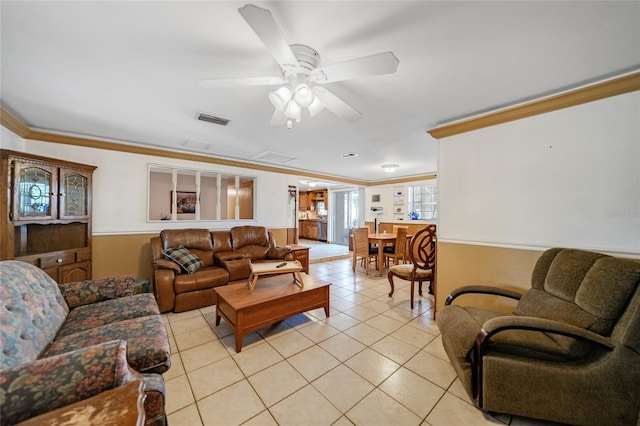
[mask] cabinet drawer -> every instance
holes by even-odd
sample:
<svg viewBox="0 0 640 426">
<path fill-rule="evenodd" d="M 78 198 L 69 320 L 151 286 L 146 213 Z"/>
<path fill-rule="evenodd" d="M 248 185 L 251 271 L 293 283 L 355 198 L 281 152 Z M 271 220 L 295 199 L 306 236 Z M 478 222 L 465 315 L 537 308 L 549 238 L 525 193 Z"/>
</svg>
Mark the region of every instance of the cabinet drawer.
<svg viewBox="0 0 640 426">
<path fill-rule="evenodd" d="M 75 262 L 75 251 L 70 251 L 68 252 L 60 252 L 54 253 L 44 256 L 40 257 L 40 267 L 44 269 L 46 268 L 63 265 Z"/>
<path fill-rule="evenodd" d="M 76 262 L 79 262 L 87 260 L 91 260 L 91 251 L 90 247 L 85 249 L 80 249 L 76 251 Z"/>
</svg>

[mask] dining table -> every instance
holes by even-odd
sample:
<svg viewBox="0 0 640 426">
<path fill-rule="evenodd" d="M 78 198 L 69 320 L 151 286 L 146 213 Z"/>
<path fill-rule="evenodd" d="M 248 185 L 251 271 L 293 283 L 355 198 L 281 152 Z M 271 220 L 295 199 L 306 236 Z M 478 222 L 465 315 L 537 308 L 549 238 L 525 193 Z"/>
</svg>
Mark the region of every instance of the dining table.
<svg viewBox="0 0 640 426">
<path fill-rule="evenodd" d="M 368 239 L 370 244 L 377 244 L 378 250 L 378 266 L 379 276 L 382 276 L 383 267 L 384 263 L 384 259 L 383 246 L 389 243 L 395 243 L 397 236 L 395 233 L 378 232 L 376 233 L 368 233 Z"/>
</svg>

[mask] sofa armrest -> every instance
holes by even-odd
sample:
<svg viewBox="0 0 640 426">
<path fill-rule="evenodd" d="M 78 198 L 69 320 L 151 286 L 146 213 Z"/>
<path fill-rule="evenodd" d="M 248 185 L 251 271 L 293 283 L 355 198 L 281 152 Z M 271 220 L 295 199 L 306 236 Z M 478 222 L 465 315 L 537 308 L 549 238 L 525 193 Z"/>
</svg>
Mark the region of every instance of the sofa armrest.
<svg viewBox="0 0 640 426">
<path fill-rule="evenodd" d="M 240 258 L 242 259 L 225 260 L 221 260 L 220 262 L 222 266 L 229 274 L 229 280 L 230 282 L 248 278 L 251 272 L 251 263 L 250 259 L 246 258 Z"/>
<path fill-rule="evenodd" d="M 283 259 L 288 255 L 291 253 L 291 248 L 287 247 L 276 247 L 268 249 L 267 256 L 266 254 L 267 259 Z"/>
<path fill-rule="evenodd" d="M 138 294 L 151 292 L 148 278 L 136 278 L 132 275 L 122 275 L 124 276 L 111 277 L 95 280 L 89 280 L 58 284 L 64 298 L 70 309 L 80 306 L 94 303 L 106 300 Z"/>
<path fill-rule="evenodd" d="M 0 401 L 2 401 L 2 424 L 14 424 L 36 416 L 93 396 L 105 391 L 142 378 L 141 374 L 129 368 L 126 357 L 127 343 L 122 340 L 115 340 L 50 357 L 40 359 L 1 370 L 0 375 Z"/>
<path fill-rule="evenodd" d="M 245 254 L 241 252 L 231 251 L 227 251 L 225 252 L 215 253 L 213 258 L 221 264 L 225 261 L 227 261 L 238 260 L 247 258 L 246 254 Z"/>
<path fill-rule="evenodd" d="M 154 270 L 163 269 L 169 269 L 175 271 L 176 275 L 181 273 L 181 268 L 179 264 L 175 262 L 168 259 L 162 259 L 158 259 L 152 262 L 152 266 Z"/>
</svg>

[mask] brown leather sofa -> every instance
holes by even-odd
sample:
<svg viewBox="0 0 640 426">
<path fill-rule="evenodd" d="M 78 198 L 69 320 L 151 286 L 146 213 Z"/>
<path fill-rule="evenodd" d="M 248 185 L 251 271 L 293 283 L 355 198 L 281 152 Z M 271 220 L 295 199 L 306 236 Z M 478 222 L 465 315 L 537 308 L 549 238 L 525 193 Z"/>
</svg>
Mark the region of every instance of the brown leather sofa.
<svg viewBox="0 0 640 426">
<path fill-rule="evenodd" d="M 277 259 L 293 260 L 289 247 L 277 247 L 274 236 L 263 226 L 239 226 L 226 231 L 211 231 L 204 229 L 162 230 L 159 236 L 151 238 L 152 262 L 154 273 L 154 289 L 160 312 L 180 312 L 199 308 L 215 304 L 216 299 L 214 287 L 225 285 L 230 282 L 248 279 L 250 272 L 250 264 Z M 185 273 L 177 262 L 164 258 L 163 250 L 183 246 L 205 263 L 203 268 L 193 273 Z"/>
</svg>

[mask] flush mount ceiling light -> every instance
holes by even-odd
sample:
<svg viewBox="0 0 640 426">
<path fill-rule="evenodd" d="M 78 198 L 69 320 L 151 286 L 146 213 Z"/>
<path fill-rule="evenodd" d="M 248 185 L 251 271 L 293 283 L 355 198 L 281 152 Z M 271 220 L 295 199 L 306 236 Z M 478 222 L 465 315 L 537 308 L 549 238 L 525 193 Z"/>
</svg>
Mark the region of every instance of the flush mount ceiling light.
<svg viewBox="0 0 640 426">
<path fill-rule="evenodd" d="M 384 171 L 388 173 L 394 172 L 399 166 L 398 164 L 386 164 L 382 166 L 381 166 Z"/>
<path fill-rule="evenodd" d="M 300 44 L 288 44 L 278 23 L 270 11 L 248 3 L 237 10 L 280 66 L 281 76 L 273 76 L 205 79 L 198 82 L 202 86 L 208 88 L 267 85 L 280 87 L 269 93 L 269 99 L 275 108 L 271 121 L 273 126 L 285 125 L 289 128 L 293 128 L 293 122 L 301 122 L 301 109 L 308 108 L 309 114 L 312 118 L 326 108 L 339 117 L 349 122 L 354 122 L 360 119 L 362 114 L 337 96 L 321 85 L 363 77 L 395 73 L 400 62 L 393 53 L 388 51 L 324 66 L 320 66 L 320 57 L 317 51 L 308 46 Z"/>
</svg>

